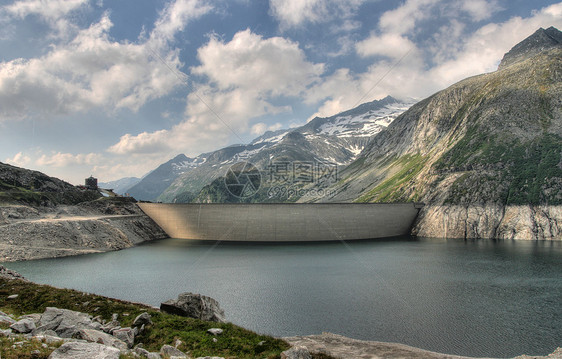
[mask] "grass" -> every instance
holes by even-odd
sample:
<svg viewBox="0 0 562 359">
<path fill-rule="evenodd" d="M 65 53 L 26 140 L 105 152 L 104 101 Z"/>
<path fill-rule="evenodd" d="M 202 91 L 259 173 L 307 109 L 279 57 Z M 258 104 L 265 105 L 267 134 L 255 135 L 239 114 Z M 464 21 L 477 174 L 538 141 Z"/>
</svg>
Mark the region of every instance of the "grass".
<svg viewBox="0 0 562 359">
<path fill-rule="evenodd" d="M 503 168 L 494 180 L 505 185 L 505 191 L 496 191 L 494 200 L 510 205 L 527 204 L 549 204 L 553 205 L 562 204 L 562 197 L 554 180 L 562 178 L 562 169 L 559 164 L 562 163 L 562 137 L 553 134 L 545 133 L 525 143 L 518 140 L 499 140 L 480 130 L 476 126 L 467 131 L 465 136 L 433 166 L 437 171 L 452 169 L 460 171 L 475 167 Z M 475 190 L 480 187 L 473 180 L 479 178 L 484 179 L 483 174 L 470 179 L 465 176 L 459 178 L 455 184 L 456 188 L 447 202 L 454 203 L 469 190 Z"/>
<path fill-rule="evenodd" d="M 47 359 L 51 353 L 51 352 L 64 343 L 62 341 L 54 343 L 48 344 L 44 341 L 33 339 L 29 340 L 22 336 L 17 338 L 0 337 L 0 357 L 3 359 Z"/>
<path fill-rule="evenodd" d="M 122 327 L 130 326 L 137 315 L 146 311 L 152 316 L 153 326 L 147 326 L 145 331 L 135 338 L 135 344 L 143 343 L 143 347 L 150 351 L 159 351 L 163 344 L 172 344 L 177 338 L 183 342 L 178 348 L 194 357 L 203 356 L 219 356 L 227 358 L 265 358 L 269 359 L 280 358 L 280 353 L 290 347 L 287 343 L 280 339 L 258 334 L 232 324 L 208 322 L 162 313 L 151 307 L 73 290 L 56 288 L 23 281 L 0 278 L 0 310 L 17 316 L 34 313 L 41 313 L 49 306 L 83 312 L 95 316 L 99 315 L 106 320 L 110 320 L 113 313 L 118 313 Z M 46 358 L 53 347 L 48 350 L 42 347 L 40 343 L 30 342 L 20 347 L 12 348 L 13 342 L 6 337 L 0 343 L 0 358 Z M 216 337 L 219 341 L 213 342 L 214 337 L 206 332 L 211 328 L 222 328 L 224 331 L 222 335 Z M 16 299 L 6 299 L 11 294 L 19 294 Z M 32 350 L 40 350 L 41 354 L 31 356 Z M 316 355 L 315 358 L 320 359 L 324 357 Z"/>
<path fill-rule="evenodd" d="M 411 200 L 415 200 L 417 198 L 404 198 L 404 194 L 405 184 L 412 180 L 424 167 L 427 160 L 424 156 L 418 154 L 414 155 L 406 155 L 396 160 L 390 167 L 395 167 L 400 168 L 398 172 L 393 175 L 359 198 L 356 202 L 371 202 L 375 201 L 382 202 L 390 202 Z"/>
</svg>

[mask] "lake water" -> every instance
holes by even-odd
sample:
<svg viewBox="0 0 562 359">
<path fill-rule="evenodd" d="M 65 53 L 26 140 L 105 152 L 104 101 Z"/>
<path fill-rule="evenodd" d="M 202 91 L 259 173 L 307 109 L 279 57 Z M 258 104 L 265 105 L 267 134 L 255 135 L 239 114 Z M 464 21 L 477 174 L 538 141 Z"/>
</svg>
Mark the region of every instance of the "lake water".
<svg viewBox="0 0 562 359">
<path fill-rule="evenodd" d="M 5 264 L 33 281 L 92 292 L 112 297 L 155 305 L 188 290 L 218 299 L 229 321 L 261 333 L 283 336 L 315 334 L 327 331 L 358 339 L 397 342 L 434 351 L 467 356 L 510 357 L 522 354 L 547 354 L 562 346 L 562 242 L 524 242 L 477 240 L 473 241 L 426 239 L 413 240 L 409 237 L 389 240 L 303 244 L 251 244 L 204 242 L 175 239 L 161 240 L 118 252 Z"/>
</svg>

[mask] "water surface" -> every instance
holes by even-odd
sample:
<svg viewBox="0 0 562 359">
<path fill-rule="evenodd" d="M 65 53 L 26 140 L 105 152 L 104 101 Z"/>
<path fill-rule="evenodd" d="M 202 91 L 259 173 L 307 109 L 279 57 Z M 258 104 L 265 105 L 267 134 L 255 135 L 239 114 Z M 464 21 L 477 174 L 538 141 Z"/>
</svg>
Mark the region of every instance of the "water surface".
<svg viewBox="0 0 562 359">
<path fill-rule="evenodd" d="M 315 334 L 327 331 L 358 339 L 397 342 L 443 353 L 473 356 L 509 357 L 524 354 L 546 355 L 562 344 L 562 242 L 469 241 L 428 239 L 414 240 L 406 237 L 401 239 L 303 244 L 254 244 L 203 242 L 175 239 L 156 241 L 123 251 L 64 258 L 12 263 L 6 265 L 35 282 L 51 284 L 154 305 L 188 291 L 209 295 L 219 301 L 229 321 L 261 333 L 283 336 Z"/>
</svg>

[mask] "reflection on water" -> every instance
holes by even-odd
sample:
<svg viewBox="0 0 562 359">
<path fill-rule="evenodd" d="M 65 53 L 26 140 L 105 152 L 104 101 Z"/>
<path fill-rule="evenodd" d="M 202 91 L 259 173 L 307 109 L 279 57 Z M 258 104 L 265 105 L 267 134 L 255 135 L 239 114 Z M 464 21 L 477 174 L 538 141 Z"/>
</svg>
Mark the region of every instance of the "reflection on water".
<svg viewBox="0 0 562 359">
<path fill-rule="evenodd" d="M 15 263 L 9 263 L 8 267 L 17 270 L 33 281 L 64 287 L 69 287 L 123 299 L 143 302 L 156 305 L 185 291 L 197 292 L 216 298 L 224 309 L 230 321 L 256 331 L 279 336 L 314 334 L 328 331 L 359 339 L 398 342 L 430 350 L 460 355 L 506 357 L 522 354 L 548 354 L 562 344 L 562 242 L 524 242 L 477 240 L 402 239 L 302 244 L 262 244 L 201 242 L 177 239 L 161 240 L 123 251 L 66 258 Z"/>
</svg>

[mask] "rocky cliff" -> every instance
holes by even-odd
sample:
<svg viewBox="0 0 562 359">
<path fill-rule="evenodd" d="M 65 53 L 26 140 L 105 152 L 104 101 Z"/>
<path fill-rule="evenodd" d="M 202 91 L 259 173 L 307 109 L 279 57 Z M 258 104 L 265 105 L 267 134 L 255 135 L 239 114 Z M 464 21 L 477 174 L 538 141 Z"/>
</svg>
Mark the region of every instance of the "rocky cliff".
<svg viewBox="0 0 562 359">
<path fill-rule="evenodd" d="M 348 201 L 371 202 L 419 201 L 428 204 L 418 218 L 414 234 L 437 237 L 538 239 L 562 239 L 562 109 L 562 46 L 557 40 L 562 33 L 551 27 L 547 30 L 541 29 L 508 53 L 498 71 L 466 79 L 418 103 L 396 119 L 386 130 L 378 134 L 356 160 L 341 173 L 342 180 L 332 188 L 337 194 L 317 201 Z"/>
<path fill-rule="evenodd" d="M 0 261 L 9 261 L 39 259 L 102 252 L 128 248 L 145 241 L 163 238 L 168 238 L 166 234 L 132 202 L 107 199 L 102 199 L 90 202 L 86 202 L 76 206 L 39 207 L 23 206 L 0 206 Z"/>
<path fill-rule="evenodd" d="M 131 198 L 103 198 L 97 191 L 83 190 L 56 178 L 50 177 L 42 173 L 0 163 L 0 261 L 12 261 L 56 257 L 123 249 L 148 240 L 168 237 L 149 217 L 145 215 Z"/>
</svg>

